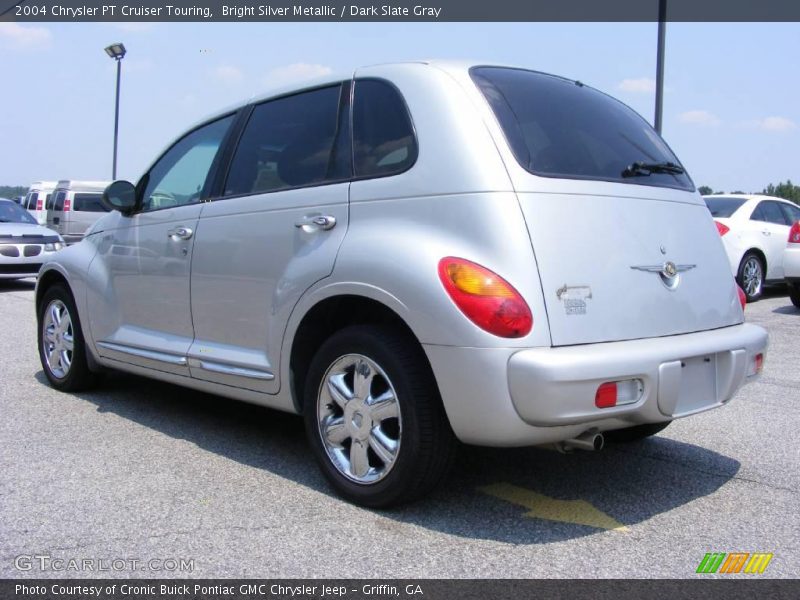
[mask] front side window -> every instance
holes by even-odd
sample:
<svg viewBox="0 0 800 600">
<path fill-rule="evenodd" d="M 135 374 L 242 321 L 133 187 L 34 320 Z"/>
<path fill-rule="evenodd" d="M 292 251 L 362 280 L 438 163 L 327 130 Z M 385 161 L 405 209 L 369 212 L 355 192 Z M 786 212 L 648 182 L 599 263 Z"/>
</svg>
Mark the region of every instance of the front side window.
<svg viewBox="0 0 800 600">
<path fill-rule="evenodd" d="M 416 160 L 418 151 L 413 126 L 404 100 L 393 86 L 385 81 L 373 79 L 357 79 L 355 83 L 353 106 L 353 142 L 354 170 L 356 177 L 376 177 L 400 173 L 410 168 Z"/>
<path fill-rule="evenodd" d="M 474 81 L 489 103 L 519 164 L 531 173 L 543 176 L 573 179 L 590 179 L 693 190 L 694 186 L 667 145 L 649 124 L 630 108 L 607 95 L 580 83 L 541 73 L 512 68 L 478 67 L 470 70 Z M 629 169 L 636 162 L 651 168 Z"/>
<path fill-rule="evenodd" d="M 102 194 L 97 193 L 75 193 L 72 204 L 72 210 L 86 212 L 109 212 L 101 203 Z"/>
<path fill-rule="evenodd" d="M 225 136 L 233 120 L 233 114 L 203 126 L 185 136 L 168 150 L 156 163 L 140 183 L 144 188 L 141 198 L 141 210 L 148 211 L 185 205 L 197 202 L 201 199 L 208 183 L 209 173 Z"/>
</svg>

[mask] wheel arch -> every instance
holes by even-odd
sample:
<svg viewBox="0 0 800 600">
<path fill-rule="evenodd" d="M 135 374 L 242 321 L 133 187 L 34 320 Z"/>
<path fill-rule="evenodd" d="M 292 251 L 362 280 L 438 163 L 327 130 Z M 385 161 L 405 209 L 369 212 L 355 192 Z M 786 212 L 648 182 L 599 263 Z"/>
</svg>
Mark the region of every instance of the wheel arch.
<svg viewBox="0 0 800 600">
<path fill-rule="evenodd" d="M 55 268 L 50 268 L 43 273 L 38 277 L 35 292 L 35 304 L 38 315 L 39 305 L 41 300 L 48 290 L 54 285 L 61 282 L 73 296 L 73 300 L 76 298 L 73 291 L 65 275 Z"/>
<path fill-rule="evenodd" d="M 417 336 L 409 325 L 396 310 L 380 300 L 351 291 L 322 298 L 307 309 L 289 338 L 290 344 L 288 351 L 288 379 L 292 401 L 297 412 L 302 413 L 305 381 L 308 368 L 316 351 L 323 342 L 335 332 L 347 326 L 371 324 L 391 325 L 402 331 L 419 346 L 419 350 L 430 367 L 428 359 Z"/>
</svg>

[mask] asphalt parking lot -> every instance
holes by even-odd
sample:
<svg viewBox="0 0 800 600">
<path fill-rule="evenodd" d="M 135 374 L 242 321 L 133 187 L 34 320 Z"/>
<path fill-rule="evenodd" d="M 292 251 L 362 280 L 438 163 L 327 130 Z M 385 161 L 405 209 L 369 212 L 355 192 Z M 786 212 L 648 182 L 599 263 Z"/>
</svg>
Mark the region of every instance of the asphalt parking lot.
<svg viewBox="0 0 800 600">
<path fill-rule="evenodd" d="M 407 508 L 380 512 L 357 508 L 336 498 L 312 462 L 300 418 L 122 374 L 111 375 L 93 392 L 70 396 L 48 388 L 37 357 L 32 281 L 0 283 L 0 577 L 351 577 L 368 578 L 513 577 L 705 577 L 694 572 L 707 552 L 766 552 L 775 554 L 763 577 L 796 577 L 800 571 L 800 313 L 780 289 L 747 308 L 747 319 L 769 329 L 771 345 L 762 380 L 743 389 L 728 407 L 676 422 L 655 438 L 635 444 L 609 446 L 600 453 L 561 454 L 547 450 L 463 448 L 451 477 L 436 494 Z M 125 560 L 125 568 L 101 572 L 40 570 L 40 563 L 17 558 L 36 555 L 60 559 Z M 194 561 L 190 572 L 171 571 L 173 558 Z"/>
</svg>

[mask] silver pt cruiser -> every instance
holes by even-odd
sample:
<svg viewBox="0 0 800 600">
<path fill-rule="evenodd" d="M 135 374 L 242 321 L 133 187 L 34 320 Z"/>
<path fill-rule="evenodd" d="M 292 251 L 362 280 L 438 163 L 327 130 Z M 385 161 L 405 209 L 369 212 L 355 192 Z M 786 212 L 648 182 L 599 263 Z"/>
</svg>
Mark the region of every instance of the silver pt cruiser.
<svg viewBox="0 0 800 600">
<path fill-rule="evenodd" d="M 54 387 L 68 392 L 87 386 L 99 370 L 113 368 L 303 415 L 312 451 L 336 491 L 355 503 L 378 507 L 410 501 L 428 492 L 445 475 L 458 441 L 489 446 L 559 445 L 562 449 L 602 447 L 604 434 L 626 441 L 652 435 L 677 418 L 722 406 L 761 372 L 767 344 L 766 331 L 744 321 L 743 306 L 714 222 L 687 173 L 659 135 L 633 110 L 583 83 L 524 69 L 446 62 L 421 62 L 367 67 L 248 102 L 203 121 L 168 147 L 136 184 L 116 181 L 103 194 L 109 212 L 88 231 L 84 241 L 52 256 L 41 271 L 36 290 L 39 348 L 44 372 Z"/>
</svg>

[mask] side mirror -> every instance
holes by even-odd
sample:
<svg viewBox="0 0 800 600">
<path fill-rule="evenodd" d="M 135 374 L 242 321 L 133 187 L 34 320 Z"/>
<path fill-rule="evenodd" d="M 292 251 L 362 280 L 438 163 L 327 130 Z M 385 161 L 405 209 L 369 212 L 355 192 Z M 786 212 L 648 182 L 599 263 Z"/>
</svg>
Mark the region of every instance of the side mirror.
<svg viewBox="0 0 800 600">
<path fill-rule="evenodd" d="M 118 180 L 107 186 L 102 195 L 102 203 L 109 211 L 118 210 L 124 215 L 128 215 L 135 209 L 137 204 L 136 195 L 136 190 L 133 184 L 124 180 Z"/>
</svg>

